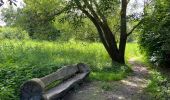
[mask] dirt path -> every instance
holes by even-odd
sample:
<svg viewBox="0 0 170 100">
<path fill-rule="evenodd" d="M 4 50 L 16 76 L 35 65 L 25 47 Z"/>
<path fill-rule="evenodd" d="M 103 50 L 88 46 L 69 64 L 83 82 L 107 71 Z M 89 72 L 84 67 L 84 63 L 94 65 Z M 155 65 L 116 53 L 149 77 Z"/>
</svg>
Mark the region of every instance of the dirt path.
<svg viewBox="0 0 170 100">
<path fill-rule="evenodd" d="M 101 87 L 102 82 L 97 81 L 84 84 L 77 90 L 68 94 L 69 95 L 65 96 L 63 100 L 150 100 L 149 96 L 143 92 L 144 88 L 148 85 L 149 73 L 147 69 L 143 65 L 138 62 L 137 62 L 132 59 L 129 61 L 131 65 L 132 63 L 133 74 L 129 76 L 125 79 L 120 81 L 116 81 L 110 82 L 108 83 L 111 84 L 112 89 L 108 91 L 104 91 Z"/>
</svg>

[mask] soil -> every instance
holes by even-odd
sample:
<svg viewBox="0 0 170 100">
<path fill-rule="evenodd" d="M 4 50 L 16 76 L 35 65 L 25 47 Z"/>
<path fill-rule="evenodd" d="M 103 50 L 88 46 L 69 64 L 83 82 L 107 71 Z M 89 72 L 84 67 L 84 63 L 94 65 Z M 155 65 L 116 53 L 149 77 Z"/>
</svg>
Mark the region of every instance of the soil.
<svg viewBox="0 0 170 100">
<path fill-rule="evenodd" d="M 101 85 L 104 83 L 100 81 L 96 81 L 88 82 L 83 84 L 78 88 L 73 91 L 72 91 L 66 95 L 63 99 L 64 100 L 149 100 L 151 99 L 149 95 L 144 92 L 144 88 L 147 87 L 147 86 L 149 82 L 149 73 L 147 69 L 144 65 L 139 62 L 135 61 L 132 58 L 129 62 L 132 66 L 133 73 L 126 78 L 120 81 L 116 81 L 108 82 L 111 86 L 110 85 L 111 89 L 107 90 L 103 89 Z"/>
</svg>

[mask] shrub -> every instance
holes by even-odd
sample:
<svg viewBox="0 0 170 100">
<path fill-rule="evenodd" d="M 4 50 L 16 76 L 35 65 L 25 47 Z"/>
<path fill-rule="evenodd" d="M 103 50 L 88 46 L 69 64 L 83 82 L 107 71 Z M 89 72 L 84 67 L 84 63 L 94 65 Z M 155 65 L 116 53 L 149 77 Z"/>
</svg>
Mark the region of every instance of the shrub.
<svg viewBox="0 0 170 100">
<path fill-rule="evenodd" d="M 155 13 L 147 16 L 145 21 L 143 25 L 142 34 L 140 34 L 139 38 L 139 42 L 141 49 L 141 50 L 145 52 L 148 58 L 152 62 L 155 64 L 160 65 L 168 65 L 168 64 L 170 61 L 170 33 L 169 35 L 170 29 L 170 14 L 168 13 L 170 6 L 169 8 L 168 0 L 161 1 L 161 3 L 157 0 L 156 4 L 155 5 L 155 10 L 152 12 Z"/>
<path fill-rule="evenodd" d="M 22 30 L 23 29 L 11 27 L 2 27 L 4 28 L 0 28 L 0 39 L 19 39 L 20 40 L 25 39 L 29 39 L 29 36 L 27 32 Z"/>
</svg>

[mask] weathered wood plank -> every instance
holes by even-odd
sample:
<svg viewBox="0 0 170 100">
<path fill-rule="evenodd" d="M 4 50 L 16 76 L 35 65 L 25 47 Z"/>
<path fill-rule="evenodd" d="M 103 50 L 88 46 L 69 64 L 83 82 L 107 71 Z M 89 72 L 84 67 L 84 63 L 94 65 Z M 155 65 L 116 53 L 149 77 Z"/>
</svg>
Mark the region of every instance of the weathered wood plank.
<svg viewBox="0 0 170 100">
<path fill-rule="evenodd" d="M 74 77 L 69 79 L 56 87 L 46 92 L 43 96 L 44 100 L 56 100 L 61 97 L 66 93 L 69 91 L 67 90 L 69 90 L 79 82 L 85 78 L 88 74 L 89 73 L 82 73 L 78 74 Z"/>
<path fill-rule="evenodd" d="M 55 81 L 56 80 L 64 79 L 68 78 L 78 72 L 78 69 L 76 65 L 71 65 L 69 66 L 65 66 L 57 71 L 58 72 L 55 72 L 44 77 L 40 78 L 44 83 L 46 86 Z"/>
</svg>

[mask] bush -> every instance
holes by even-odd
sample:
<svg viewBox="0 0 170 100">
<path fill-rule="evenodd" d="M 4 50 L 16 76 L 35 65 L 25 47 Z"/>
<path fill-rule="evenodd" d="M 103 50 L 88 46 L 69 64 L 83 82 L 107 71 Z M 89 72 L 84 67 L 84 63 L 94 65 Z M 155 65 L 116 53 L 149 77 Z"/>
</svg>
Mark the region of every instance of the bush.
<svg viewBox="0 0 170 100">
<path fill-rule="evenodd" d="M 141 49 L 141 50 L 145 52 L 148 58 L 152 62 L 157 65 L 168 65 L 170 62 L 170 33 L 169 35 L 170 29 L 170 16 L 168 12 L 170 7 L 168 3 L 165 2 L 169 0 L 165 0 L 161 3 L 158 2 L 159 0 L 156 2 L 158 3 L 155 7 L 155 11 L 152 12 L 155 13 L 147 16 L 145 21 L 143 25 L 142 33 L 139 37 L 139 42 Z"/>
<path fill-rule="evenodd" d="M 27 32 L 22 30 L 23 29 L 18 28 L 8 27 L 2 27 L 4 28 L 0 28 L 0 39 L 17 39 L 21 40 L 25 39 L 29 39 L 29 36 Z"/>
<path fill-rule="evenodd" d="M 169 43 L 169 39 L 166 38 L 169 37 L 170 37 L 170 35 L 166 33 L 152 33 L 148 32 L 150 33 L 144 33 L 140 35 L 140 39 L 139 43 L 142 51 L 144 51 L 146 53 L 148 60 L 149 58 L 151 62 L 157 65 L 166 65 L 166 62 L 167 64 L 170 57 L 168 56 L 170 51 L 169 46 L 168 48 L 170 41 Z"/>
</svg>

